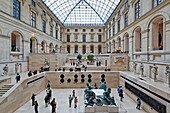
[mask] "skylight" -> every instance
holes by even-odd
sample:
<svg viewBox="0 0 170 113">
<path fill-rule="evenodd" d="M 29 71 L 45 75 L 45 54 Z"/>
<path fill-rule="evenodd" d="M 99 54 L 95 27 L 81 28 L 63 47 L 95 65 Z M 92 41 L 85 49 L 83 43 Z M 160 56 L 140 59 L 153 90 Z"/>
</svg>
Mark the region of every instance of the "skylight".
<svg viewBox="0 0 170 113">
<path fill-rule="evenodd" d="M 118 4 L 119 4 L 120 0 L 42 0 L 56 16 L 65 26 L 103 26 L 107 21 Z"/>
</svg>

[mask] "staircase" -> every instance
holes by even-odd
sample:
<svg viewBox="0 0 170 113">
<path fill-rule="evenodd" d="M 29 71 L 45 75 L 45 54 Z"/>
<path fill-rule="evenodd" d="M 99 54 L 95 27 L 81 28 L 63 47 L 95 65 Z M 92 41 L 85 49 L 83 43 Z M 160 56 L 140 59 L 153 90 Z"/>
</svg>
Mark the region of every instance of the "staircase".
<svg viewBox="0 0 170 113">
<path fill-rule="evenodd" d="M 14 85 L 7 84 L 9 85 L 5 85 L 1 88 L 0 89 L 0 97 L 1 97 Z"/>
</svg>

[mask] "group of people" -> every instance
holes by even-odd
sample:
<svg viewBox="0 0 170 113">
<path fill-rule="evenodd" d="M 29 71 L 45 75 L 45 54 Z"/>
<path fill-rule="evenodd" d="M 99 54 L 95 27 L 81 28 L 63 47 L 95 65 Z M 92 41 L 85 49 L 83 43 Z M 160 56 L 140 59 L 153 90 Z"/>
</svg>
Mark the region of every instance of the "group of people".
<svg viewBox="0 0 170 113">
<path fill-rule="evenodd" d="M 96 67 L 101 66 L 101 62 L 100 61 L 96 61 L 96 66 L 98 66 Z"/>
<path fill-rule="evenodd" d="M 30 71 L 28 73 L 28 77 L 32 77 L 30 76 L 35 75 L 37 74 L 37 70 L 32 71 L 34 72 Z"/>
<path fill-rule="evenodd" d="M 77 108 L 78 99 L 77 98 L 75 95 L 75 90 L 72 91 L 72 97 L 70 93 L 69 98 L 69 107 L 71 108 L 72 101 L 74 98 L 74 108 Z"/>
<path fill-rule="evenodd" d="M 77 64 L 74 62 L 75 61 L 71 62 L 71 66 L 75 66 Z"/>
<path fill-rule="evenodd" d="M 123 90 L 121 86 L 118 86 L 117 90 L 119 94 L 120 100 L 121 101 L 123 101 L 124 96 L 123 95 Z M 140 99 L 141 98 L 137 98 L 137 104 L 136 109 L 140 110 L 141 103 L 142 103 Z"/>
</svg>

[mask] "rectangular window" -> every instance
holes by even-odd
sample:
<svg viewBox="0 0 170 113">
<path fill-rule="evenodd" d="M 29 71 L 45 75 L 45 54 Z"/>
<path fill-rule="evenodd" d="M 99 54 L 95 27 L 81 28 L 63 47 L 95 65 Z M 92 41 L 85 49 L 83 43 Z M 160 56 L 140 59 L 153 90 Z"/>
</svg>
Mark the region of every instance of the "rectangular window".
<svg viewBox="0 0 170 113">
<path fill-rule="evenodd" d="M 78 42 L 78 35 L 74 35 L 75 41 L 76 42 Z"/>
<path fill-rule="evenodd" d="M 125 23 L 125 27 L 129 26 L 128 25 L 128 13 L 126 13 L 124 19 Z"/>
<path fill-rule="evenodd" d="M 15 19 L 20 19 L 20 2 L 17 0 L 13 0 L 13 17 L 17 18 Z"/>
<path fill-rule="evenodd" d="M 111 38 L 111 29 L 109 29 L 109 38 Z"/>
<path fill-rule="evenodd" d="M 84 32 L 86 32 L 86 29 L 81 30 Z"/>
<path fill-rule="evenodd" d="M 50 18 L 50 22 L 53 22 L 53 20 L 54 19 Z"/>
<path fill-rule="evenodd" d="M 118 22 L 118 32 L 120 32 L 120 19 Z"/>
<path fill-rule="evenodd" d="M 70 42 L 70 35 L 67 35 L 67 42 Z"/>
<path fill-rule="evenodd" d="M 140 0 L 135 4 L 135 20 L 139 18 L 140 18 Z"/>
<path fill-rule="evenodd" d="M 36 7 L 36 2 L 33 0 L 31 2 L 32 6 Z"/>
<path fill-rule="evenodd" d="M 153 0 L 153 8 L 161 4 L 163 0 Z"/>
<path fill-rule="evenodd" d="M 56 30 L 56 39 L 58 39 L 58 30 Z"/>
<path fill-rule="evenodd" d="M 36 14 L 35 13 L 31 11 L 31 26 L 35 28 L 36 26 Z"/>
<path fill-rule="evenodd" d="M 101 28 L 100 30 L 99 28 L 98 32 L 102 32 Z"/>
<path fill-rule="evenodd" d="M 50 26 L 50 36 L 54 37 L 53 36 L 53 26 Z"/>
<path fill-rule="evenodd" d="M 43 9 L 42 14 L 44 16 L 46 16 L 46 13 Z"/>
<path fill-rule="evenodd" d="M 70 29 L 67 29 L 67 32 L 70 32 Z"/>
<path fill-rule="evenodd" d="M 94 32 L 94 29 L 91 29 L 91 32 Z"/>
<path fill-rule="evenodd" d="M 115 34 L 115 26 L 113 26 L 113 37 Z"/>
<path fill-rule="evenodd" d="M 125 10 L 128 6 L 128 1 L 126 1 L 124 6 Z"/>
<path fill-rule="evenodd" d="M 98 35 L 98 42 L 102 42 L 102 35 Z"/>
<path fill-rule="evenodd" d="M 82 35 L 82 42 L 86 42 L 86 35 Z"/>
<path fill-rule="evenodd" d="M 57 26 L 58 26 L 57 22 L 56 25 Z"/>
<path fill-rule="evenodd" d="M 42 20 L 42 30 L 45 34 L 46 30 L 46 21 L 44 20 Z"/>
<path fill-rule="evenodd" d="M 78 32 L 78 29 L 75 29 L 75 32 Z"/>
<path fill-rule="evenodd" d="M 115 22 L 115 18 L 113 18 L 113 22 Z"/>
<path fill-rule="evenodd" d="M 91 42 L 94 42 L 94 35 L 91 35 L 90 40 L 91 38 Z"/>
<path fill-rule="evenodd" d="M 120 14 L 120 9 L 118 12 L 118 16 L 122 16 Z"/>
</svg>

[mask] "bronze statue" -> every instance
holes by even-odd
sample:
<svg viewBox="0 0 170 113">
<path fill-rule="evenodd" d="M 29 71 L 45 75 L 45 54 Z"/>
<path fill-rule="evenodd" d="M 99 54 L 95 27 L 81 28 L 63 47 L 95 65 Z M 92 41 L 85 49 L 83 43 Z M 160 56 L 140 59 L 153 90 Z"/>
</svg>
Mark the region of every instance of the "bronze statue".
<svg viewBox="0 0 170 113">
<path fill-rule="evenodd" d="M 86 83 L 86 84 L 89 89 L 90 90 L 94 88 L 88 83 Z"/>
<path fill-rule="evenodd" d="M 84 94 L 85 92 L 85 97 L 86 101 L 85 104 L 86 106 L 84 107 L 91 106 L 92 106 L 96 103 L 93 101 L 96 97 L 95 93 L 91 90 L 87 89 L 85 89 Z"/>
<path fill-rule="evenodd" d="M 105 81 L 101 83 L 99 89 L 104 89 L 106 91 L 107 86 L 106 85 L 106 81 Z"/>
<path fill-rule="evenodd" d="M 104 105 L 116 105 L 115 102 L 114 97 L 112 97 L 110 96 L 111 90 L 111 88 L 108 88 L 107 91 L 103 92 L 103 94 L 102 101 Z"/>
</svg>

